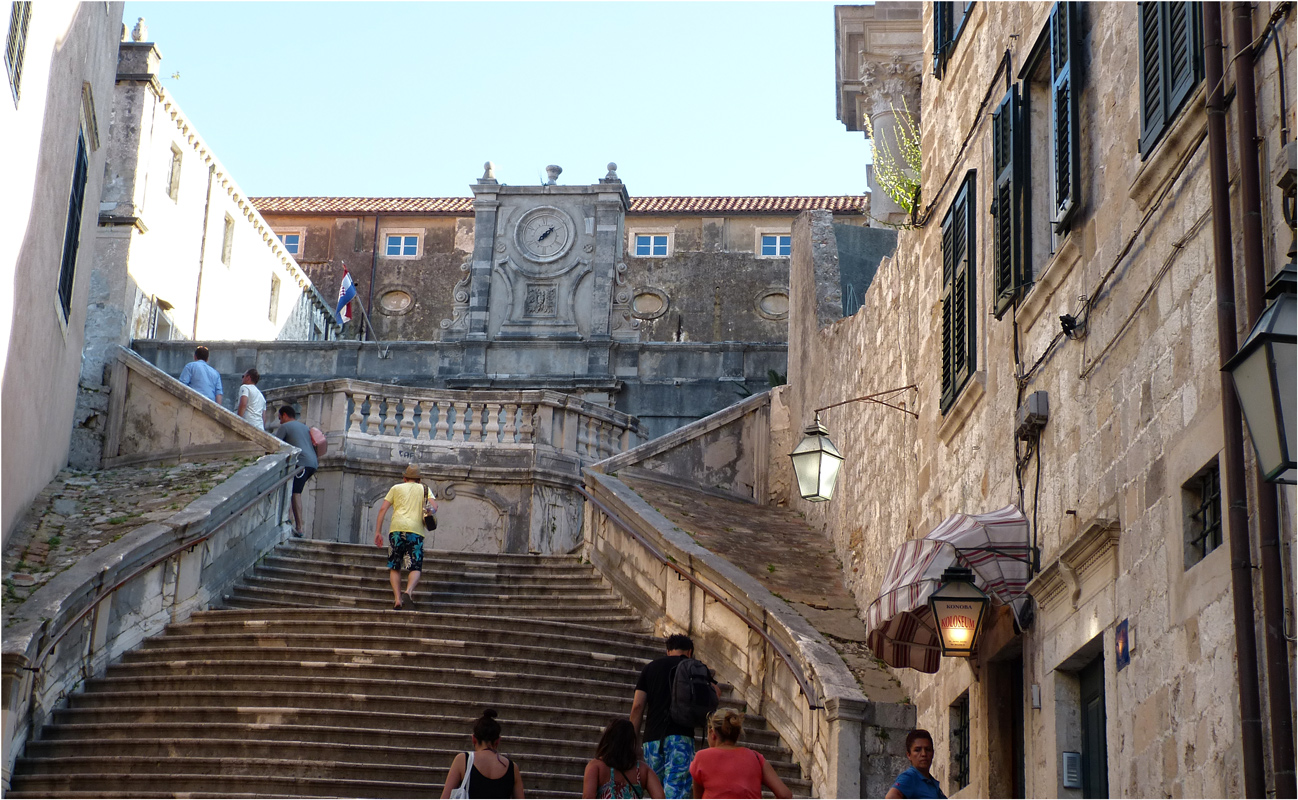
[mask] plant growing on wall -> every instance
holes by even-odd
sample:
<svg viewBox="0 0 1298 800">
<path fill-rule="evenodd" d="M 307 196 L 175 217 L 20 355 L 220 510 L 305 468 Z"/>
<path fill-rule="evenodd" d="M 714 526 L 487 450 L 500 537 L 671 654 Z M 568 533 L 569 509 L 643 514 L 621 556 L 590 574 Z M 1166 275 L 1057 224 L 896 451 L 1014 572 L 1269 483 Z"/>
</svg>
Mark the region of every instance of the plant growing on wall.
<svg viewBox="0 0 1298 800">
<path fill-rule="evenodd" d="M 887 138 L 877 136 L 872 123 L 867 115 L 864 120 L 867 135 L 871 139 L 873 150 L 873 163 L 875 179 L 886 195 L 908 214 L 913 214 L 918 203 L 922 160 L 919 129 L 903 97 L 903 110 L 898 110 L 893 103 L 889 103 L 894 117 L 895 150 Z"/>
</svg>

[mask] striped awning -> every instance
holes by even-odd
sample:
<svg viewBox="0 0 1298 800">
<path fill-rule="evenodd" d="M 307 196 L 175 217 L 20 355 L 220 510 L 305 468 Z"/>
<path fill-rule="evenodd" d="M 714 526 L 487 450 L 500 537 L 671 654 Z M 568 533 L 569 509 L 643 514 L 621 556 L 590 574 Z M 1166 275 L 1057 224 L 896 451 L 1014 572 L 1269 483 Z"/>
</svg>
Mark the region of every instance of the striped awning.
<svg viewBox="0 0 1298 800">
<path fill-rule="evenodd" d="M 896 548 L 877 598 L 871 603 L 866 615 L 868 643 L 875 655 L 894 668 L 910 668 L 934 674 L 940 665 L 941 653 L 937 632 L 928 603 L 929 597 L 941 584 L 941 575 L 949 566 L 960 565 L 973 570 L 976 585 L 997 603 L 1009 605 L 1018 613 L 1025 601 L 1030 555 L 1027 519 L 1017 507 L 1010 505 L 996 511 L 979 515 L 953 514 L 922 539 L 909 541 Z"/>
</svg>

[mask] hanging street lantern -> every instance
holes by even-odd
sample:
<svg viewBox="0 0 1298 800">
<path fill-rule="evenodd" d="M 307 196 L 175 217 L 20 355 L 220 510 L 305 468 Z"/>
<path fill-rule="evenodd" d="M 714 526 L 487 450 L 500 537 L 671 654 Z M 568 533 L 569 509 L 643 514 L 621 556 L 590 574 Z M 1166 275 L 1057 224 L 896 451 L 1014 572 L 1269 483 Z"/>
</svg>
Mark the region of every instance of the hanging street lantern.
<svg viewBox="0 0 1298 800">
<path fill-rule="evenodd" d="M 820 421 L 820 412 L 848 404 L 862 401 L 869 402 L 898 410 L 918 420 L 918 414 L 899 404 L 894 399 L 897 394 L 908 391 L 918 391 L 918 387 L 913 384 L 906 386 L 845 400 L 815 409 L 815 421 L 804 430 L 804 438 L 790 455 L 802 498 L 815 502 L 829 501 L 833 495 L 839 470 L 844 458 L 830 440 L 827 430 Z"/>
<path fill-rule="evenodd" d="M 1298 390 L 1298 321 L 1298 301 L 1295 297 L 1295 269 L 1288 265 L 1274 277 L 1266 294 L 1271 301 L 1238 351 L 1222 368 L 1231 374 L 1263 476 L 1268 482 L 1290 484 L 1298 483 L 1298 470 L 1295 463 L 1295 409 Z"/>
<path fill-rule="evenodd" d="M 974 655 L 983 624 L 986 609 L 990 602 L 989 597 L 975 586 L 973 572 L 966 567 L 952 566 L 943 571 L 941 586 L 929 597 L 929 603 L 937 628 L 943 656 L 968 658 Z"/>
<path fill-rule="evenodd" d="M 804 499 L 816 502 L 828 501 L 832 498 L 839 470 L 844 458 L 833 444 L 817 413 L 813 423 L 804 430 L 804 438 L 790 455 L 798 484 L 800 494 Z"/>
</svg>

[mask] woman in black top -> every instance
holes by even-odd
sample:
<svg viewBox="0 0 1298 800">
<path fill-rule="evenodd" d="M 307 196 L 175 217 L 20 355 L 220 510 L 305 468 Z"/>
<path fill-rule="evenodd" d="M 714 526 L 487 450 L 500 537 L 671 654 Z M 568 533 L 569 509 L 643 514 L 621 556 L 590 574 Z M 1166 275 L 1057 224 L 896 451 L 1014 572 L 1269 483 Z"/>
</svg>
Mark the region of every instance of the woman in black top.
<svg viewBox="0 0 1298 800">
<path fill-rule="evenodd" d="M 473 746 L 473 759 L 469 777 L 468 794 L 469 798 L 524 798 L 524 790 L 521 775 L 516 763 L 498 753 L 502 726 L 496 721 L 497 711 L 489 707 L 475 723 L 471 739 Z M 441 797 L 445 800 L 464 782 L 469 753 L 461 753 L 456 755 L 451 765 Z"/>
</svg>

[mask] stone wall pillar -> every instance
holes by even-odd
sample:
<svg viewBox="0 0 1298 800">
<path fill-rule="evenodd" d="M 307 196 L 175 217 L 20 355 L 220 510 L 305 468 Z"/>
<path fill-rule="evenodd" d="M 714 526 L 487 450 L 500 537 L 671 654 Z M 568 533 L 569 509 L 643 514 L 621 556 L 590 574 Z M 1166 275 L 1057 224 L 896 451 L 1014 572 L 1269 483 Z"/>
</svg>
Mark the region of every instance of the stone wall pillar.
<svg viewBox="0 0 1298 800">
<path fill-rule="evenodd" d="M 838 117 L 848 130 L 865 132 L 867 118 L 878 137 L 884 138 L 892 153 L 897 153 L 894 106 L 899 112 L 908 107 L 915 122 L 919 121 L 920 82 L 923 63 L 922 10 L 920 2 L 890 2 L 867 6 L 836 6 L 835 11 L 836 37 L 836 77 L 838 100 Z M 867 183 L 871 192 L 871 214 L 875 224 L 905 222 L 908 215 L 882 191 L 872 167 L 867 167 Z"/>
</svg>

